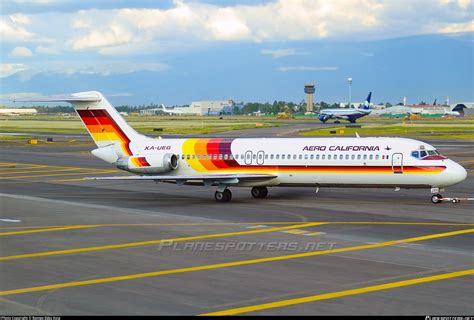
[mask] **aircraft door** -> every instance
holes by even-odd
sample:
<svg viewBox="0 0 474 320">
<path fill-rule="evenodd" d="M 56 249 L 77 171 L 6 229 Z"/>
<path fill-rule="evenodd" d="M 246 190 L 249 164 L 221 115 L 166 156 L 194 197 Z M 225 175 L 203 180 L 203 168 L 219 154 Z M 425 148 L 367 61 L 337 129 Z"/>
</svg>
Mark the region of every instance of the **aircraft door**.
<svg viewBox="0 0 474 320">
<path fill-rule="evenodd" d="M 392 156 L 392 170 L 394 174 L 403 174 L 403 155 L 400 153 L 394 153 Z"/>
<path fill-rule="evenodd" d="M 248 165 L 252 164 L 252 160 L 253 156 L 252 150 L 251 152 L 250 150 L 245 153 L 245 157 L 244 161 L 246 165 Z"/>
<path fill-rule="evenodd" d="M 264 155 L 265 157 L 264 150 L 263 152 L 262 150 L 257 152 L 257 164 L 259 165 L 263 165 L 264 163 Z"/>
</svg>

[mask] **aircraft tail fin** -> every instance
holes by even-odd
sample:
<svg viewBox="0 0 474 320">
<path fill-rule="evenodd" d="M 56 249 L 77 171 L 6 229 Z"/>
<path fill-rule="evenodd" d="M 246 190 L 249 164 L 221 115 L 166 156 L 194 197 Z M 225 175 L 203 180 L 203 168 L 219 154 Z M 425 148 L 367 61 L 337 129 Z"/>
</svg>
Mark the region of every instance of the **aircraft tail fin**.
<svg viewBox="0 0 474 320">
<path fill-rule="evenodd" d="M 371 100 L 372 92 L 369 92 L 369 93 L 365 101 L 364 100 L 363 109 L 370 109 L 370 104 Z"/>
<path fill-rule="evenodd" d="M 114 145 L 118 146 L 122 156 L 128 156 L 132 155 L 129 145 L 131 141 L 145 137 L 138 133 L 131 127 L 127 123 L 119 113 L 100 92 L 94 91 L 88 92 L 81 92 L 68 95 L 59 95 L 42 97 L 26 100 L 20 100 L 23 102 L 66 102 L 71 103 L 94 141 L 99 148 Z"/>
</svg>

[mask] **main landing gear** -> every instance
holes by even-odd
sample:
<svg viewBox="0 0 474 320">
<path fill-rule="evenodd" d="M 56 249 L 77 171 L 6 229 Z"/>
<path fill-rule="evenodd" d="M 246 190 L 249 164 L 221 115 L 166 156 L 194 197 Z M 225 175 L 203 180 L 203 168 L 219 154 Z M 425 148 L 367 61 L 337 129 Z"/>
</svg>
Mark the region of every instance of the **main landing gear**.
<svg viewBox="0 0 474 320">
<path fill-rule="evenodd" d="M 251 191 L 251 195 L 255 198 L 265 198 L 268 194 L 268 188 L 266 187 L 253 187 Z"/>
<path fill-rule="evenodd" d="M 222 192 L 218 190 L 218 191 L 215 192 L 215 200 L 218 202 L 229 202 L 232 198 L 232 194 L 230 190 L 228 189 L 224 189 Z"/>
<path fill-rule="evenodd" d="M 222 203 L 229 202 L 232 198 L 232 194 L 230 190 L 225 187 L 220 187 L 215 193 L 215 200 Z M 266 187 L 253 187 L 251 191 L 251 195 L 255 198 L 265 198 L 268 194 L 268 188 Z"/>
</svg>

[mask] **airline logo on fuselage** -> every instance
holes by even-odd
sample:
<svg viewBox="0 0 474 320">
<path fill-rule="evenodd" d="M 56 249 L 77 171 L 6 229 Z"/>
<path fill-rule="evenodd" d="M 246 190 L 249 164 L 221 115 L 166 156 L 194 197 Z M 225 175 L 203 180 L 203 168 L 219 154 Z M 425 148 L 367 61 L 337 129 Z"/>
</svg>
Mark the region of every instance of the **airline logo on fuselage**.
<svg viewBox="0 0 474 320">
<path fill-rule="evenodd" d="M 145 146 L 144 149 L 146 151 L 152 151 L 157 150 L 155 151 L 166 150 L 171 150 L 171 146 Z"/>
<path fill-rule="evenodd" d="M 305 146 L 302 151 L 380 151 L 380 150 L 379 146 L 318 146 L 312 145 L 314 146 Z"/>
</svg>

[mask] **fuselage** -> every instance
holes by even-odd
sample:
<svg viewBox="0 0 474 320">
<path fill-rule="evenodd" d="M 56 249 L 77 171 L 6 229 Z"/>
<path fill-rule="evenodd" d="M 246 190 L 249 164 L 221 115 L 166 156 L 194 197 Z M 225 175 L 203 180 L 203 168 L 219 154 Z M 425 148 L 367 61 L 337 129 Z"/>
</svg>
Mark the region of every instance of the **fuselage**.
<svg viewBox="0 0 474 320">
<path fill-rule="evenodd" d="M 324 109 L 319 112 L 319 118 L 323 123 L 332 118 L 348 120 L 348 121 L 353 122 L 362 117 L 366 116 L 371 113 L 371 109 L 355 108 L 350 109 Z"/>
<path fill-rule="evenodd" d="M 256 139 L 223 139 L 217 138 L 205 139 L 147 139 L 131 142 L 129 147 L 134 157 L 145 158 L 165 154 L 176 154 L 179 160 L 177 169 L 169 174 L 178 175 L 229 173 L 241 174 L 246 173 L 270 174 L 278 177 L 261 184 L 268 186 L 309 186 L 392 187 L 415 188 L 446 187 L 463 181 L 467 175 L 466 170 L 455 162 L 440 155 L 433 146 L 417 140 L 400 138 L 315 138 L 285 139 L 278 138 Z M 259 182 L 245 182 L 240 186 L 257 186 Z"/>
</svg>

